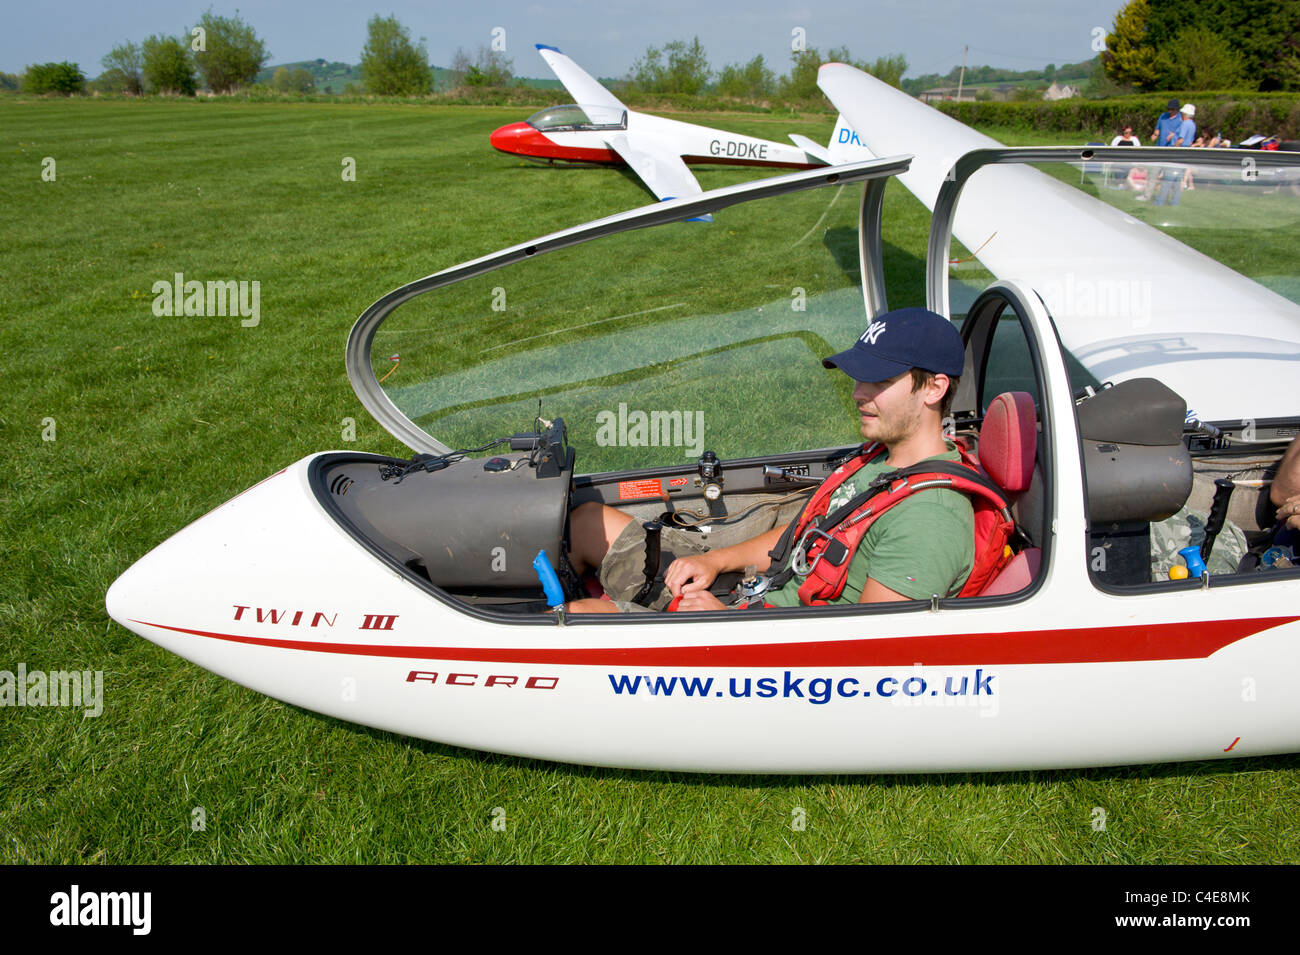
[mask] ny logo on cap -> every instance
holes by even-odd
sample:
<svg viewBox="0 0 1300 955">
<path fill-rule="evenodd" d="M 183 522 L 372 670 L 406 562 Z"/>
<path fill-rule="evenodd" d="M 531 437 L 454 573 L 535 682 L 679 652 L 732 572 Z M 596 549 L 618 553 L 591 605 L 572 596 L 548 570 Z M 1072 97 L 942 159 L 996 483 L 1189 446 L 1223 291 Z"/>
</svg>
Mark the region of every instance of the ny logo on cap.
<svg viewBox="0 0 1300 955">
<path fill-rule="evenodd" d="M 886 323 L 882 321 L 880 322 L 873 322 L 860 338 L 861 342 L 871 345 L 874 345 L 879 337 L 886 330 Z"/>
</svg>

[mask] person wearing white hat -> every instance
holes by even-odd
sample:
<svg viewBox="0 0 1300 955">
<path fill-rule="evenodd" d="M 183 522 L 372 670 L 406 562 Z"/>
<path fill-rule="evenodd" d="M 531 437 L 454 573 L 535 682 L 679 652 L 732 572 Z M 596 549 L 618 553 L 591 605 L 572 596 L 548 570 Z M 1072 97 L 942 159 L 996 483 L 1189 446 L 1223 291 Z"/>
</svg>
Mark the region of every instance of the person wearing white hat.
<svg viewBox="0 0 1300 955">
<path fill-rule="evenodd" d="M 1165 168 L 1161 174 L 1159 191 L 1154 200 L 1155 205 L 1179 206 L 1181 198 L 1181 194 L 1185 185 L 1190 185 L 1190 174 L 1186 168 Z M 1188 103 L 1180 108 L 1181 118 L 1173 146 L 1192 146 L 1196 135 L 1196 124 L 1192 118 L 1195 114 L 1195 105 Z"/>
<path fill-rule="evenodd" d="M 1176 145 L 1185 146 L 1191 146 L 1195 139 L 1196 127 L 1194 120 L 1196 109 L 1193 104 L 1187 103 L 1182 106 L 1180 111 L 1182 119 L 1179 129 Z"/>
</svg>

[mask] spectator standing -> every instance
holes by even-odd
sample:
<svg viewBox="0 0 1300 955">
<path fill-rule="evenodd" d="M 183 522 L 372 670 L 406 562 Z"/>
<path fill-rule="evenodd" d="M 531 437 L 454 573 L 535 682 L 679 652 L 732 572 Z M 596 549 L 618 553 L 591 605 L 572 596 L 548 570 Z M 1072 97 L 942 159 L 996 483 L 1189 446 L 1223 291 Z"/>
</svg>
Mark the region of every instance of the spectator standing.
<svg viewBox="0 0 1300 955">
<path fill-rule="evenodd" d="M 1178 100 L 1172 98 L 1167 105 L 1167 112 L 1163 114 L 1157 119 L 1155 131 L 1151 134 L 1151 142 L 1160 147 L 1176 145 L 1182 122 Z"/>
<path fill-rule="evenodd" d="M 1176 146 L 1182 124 L 1178 99 L 1170 99 L 1167 105 L 1167 111 L 1157 119 L 1155 131 L 1150 135 L 1151 142 L 1158 147 Z M 1143 202 L 1150 199 L 1157 185 L 1163 178 L 1163 173 L 1156 168 L 1148 168 L 1144 192 L 1137 198 Z"/>
<path fill-rule="evenodd" d="M 1168 167 L 1161 174 L 1159 191 L 1154 200 L 1155 205 L 1179 206 L 1186 179 L 1190 183 L 1189 171 L 1184 167 Z M 1193 118 L 1195 114 L 1195 105 L 1188 103 L 1181 107 L 1175 138 L 1170 145 L 1177 146 L 1191 146 L 1196 136 L 1196 125 Z"/>
<path fill-rule="evenodd" d="M 1181 106 L 1181 119 L 1179 125 L 1178 137 L 1174 145 L 1183 146 L 1191 146 L 1196 138 L 1196 126 L 1194 119 L 1196 109 L 1193 104 L 1189 103 Z"/>
</svg>

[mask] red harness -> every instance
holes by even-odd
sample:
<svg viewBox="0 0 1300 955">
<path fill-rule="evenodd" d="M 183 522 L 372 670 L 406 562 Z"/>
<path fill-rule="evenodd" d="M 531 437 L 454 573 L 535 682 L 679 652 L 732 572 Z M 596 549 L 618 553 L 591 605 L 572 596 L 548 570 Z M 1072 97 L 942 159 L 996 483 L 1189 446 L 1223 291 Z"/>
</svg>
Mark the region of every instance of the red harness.
<svg viewBox="0 0 1300 955">
<path fill-rule="evenodd" d="M 824 605 L 842 596 L 851 560 L 868 530 L 887 510 L 919 491 L 932 487 L 949 488 L 969 495 L 974 511 L 974 558 L 971 572 L 958 596 L 977 596 L 1009 561 L 1008 542 L 1015 529 L 1004 493 L 981 472 L 977 459 L 958 441 L 961 463 L 927 460 L 907 468 L 881 474 L 863 492 L 829 514 L 829 501 L 839 487 L 861 468 L 887 452 L 883 445 L 870 444 L 825 479 L 801 514 L 770 554 L 773 566 L 785 566 L 773 577 L 771 590 L 784 585 L 793 575 L 804 578 L 797 591 L 804 605 Z"/>
</svg>

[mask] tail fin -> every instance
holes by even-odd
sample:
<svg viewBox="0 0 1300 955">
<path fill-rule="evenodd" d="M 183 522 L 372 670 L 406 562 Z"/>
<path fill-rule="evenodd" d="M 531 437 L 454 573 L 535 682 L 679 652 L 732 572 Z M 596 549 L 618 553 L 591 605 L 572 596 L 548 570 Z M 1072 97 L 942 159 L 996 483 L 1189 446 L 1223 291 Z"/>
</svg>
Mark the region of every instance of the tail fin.
<svg viewBox="0 0 1300 955">
<path fill-rule="evenodd" d="M 876 158 L 875 154 L 867 148 L 862 139 L 841 113 L 838 117 L 828 148 L 831 163 L 842 163 L 865 160 Z"/>
</svg>

